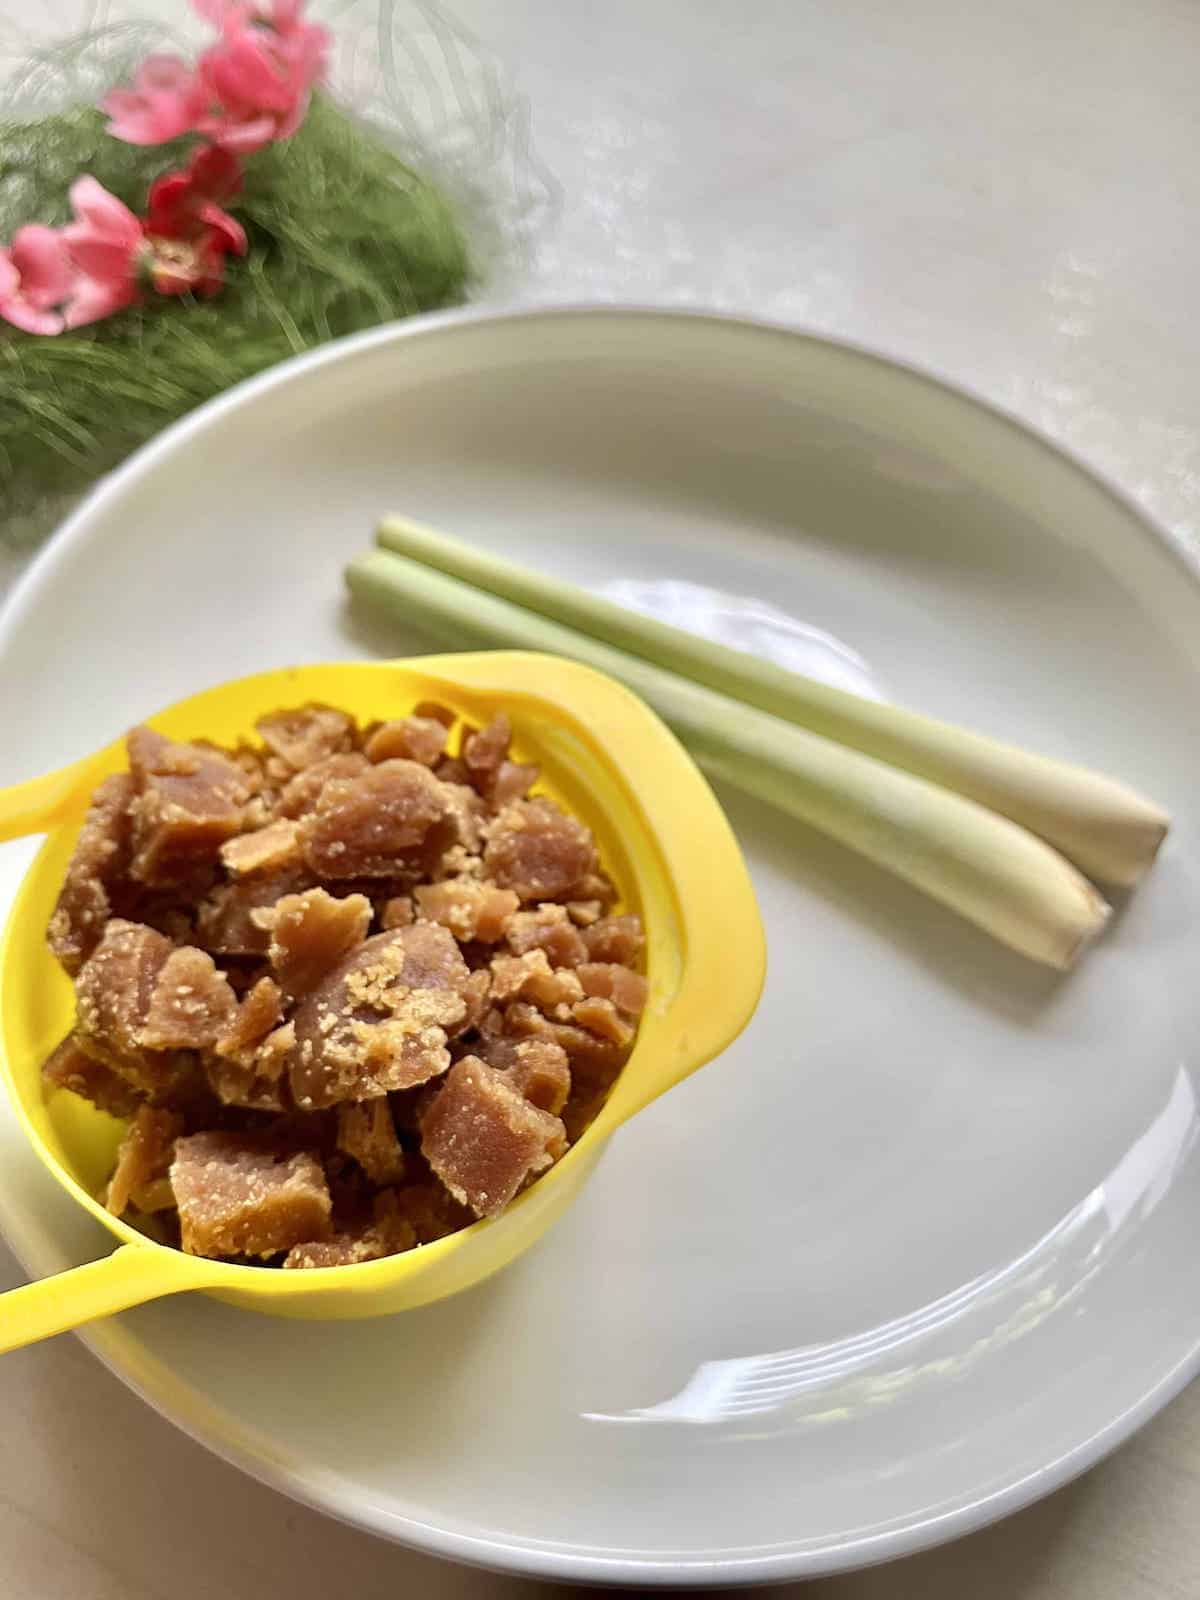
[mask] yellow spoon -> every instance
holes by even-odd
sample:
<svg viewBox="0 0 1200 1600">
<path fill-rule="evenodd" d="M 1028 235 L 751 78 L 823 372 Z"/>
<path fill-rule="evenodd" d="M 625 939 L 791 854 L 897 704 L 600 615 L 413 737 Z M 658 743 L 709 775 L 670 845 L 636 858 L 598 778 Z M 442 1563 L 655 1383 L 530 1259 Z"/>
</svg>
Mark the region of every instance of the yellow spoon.
<svg viewBox="0 0 1200 1600">
<path fill-rule="evenodd" d="M 706 782 L 671 733 L 643 703 L 609 678 L 563 659 L 527 653 L 499 652 L 428 657 L 402 662 L 317 665 L 258 674 L 199 693 L 149 720 L 171 737 L 236 742 L 267 711 L 312 700 L 343 706 L 364 721 L 401 716 L 420 700 L 439 700 L 475 724 L 504 709 L 515 725 L 514 749 L 543 768 L 542 787 L 589 823 L 625 904 L 645 919 L 650 997 L 634 1051 L 599 1116 L 573 1148 L 501 1216 L 401 1255 L 352 1266 L 288 1272 L 197 1258 L 149 1240 L 95 1199 L 110 1170 L 123 1125 L 68 1091 L 44 1093 L 40 1064 L 72 1025 L 72 986 L 47 949 L 44 935 L 90 794 L 101 778 L 126 764 L 120 741 L 64 769 L 0 792 L 0 840 L 41 832 L 49 834 L 19 890 L 0 944 L 0 1069 L 26 1133 L 49 1173 L 121 1242 L 107 1257 L 0 1295 L 0 1351 L 8 1350 L 153 1298 L 199 1288 L 239 1306 L 297 1318 L 348 1318 L 392 1313 L 451 1295 L 484 1279 L 528 1248 L 573 1200 L 617 1127 L 731 1043 L 755 1010 L 765 970 L 765 937 L 739 846 Z"/>
</svg>

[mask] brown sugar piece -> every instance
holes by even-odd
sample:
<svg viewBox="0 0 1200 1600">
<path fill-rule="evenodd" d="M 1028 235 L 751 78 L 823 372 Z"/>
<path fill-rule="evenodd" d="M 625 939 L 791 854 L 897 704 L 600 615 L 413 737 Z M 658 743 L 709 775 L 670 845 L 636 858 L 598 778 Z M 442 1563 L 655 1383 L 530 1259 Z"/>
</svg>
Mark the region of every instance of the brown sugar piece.
<svg viewBox="0 0 1200 1600">
<path fill-rule="evenodd" d="M 586 997 L 609 999 L 624 1016 L 635 1018 L 641 1015 L 648 997 L 649 987 L 646 979 L 626 966 L 618 963 L 587 962 L 580 965 L 575 971 Z"/>
<path fill-rule="evenodd" d="M 447 1028 L 448 1038 L 455 1039 L 479 1026 L 491 1004 L 491 976 L 488 970 L 480 968 L 471 972 L 463 991 L 465 1006 L 464 1016 L 459 1023 Z"/>
<path fill-rule="evenodd" d="M 127 808 L 135 790 L 132 777 L 124 773 L 107 777 L 96 790 L 84 820 L 48 930 L 49 947 L 69 974 L 74 976 L 97 945 L 112 911 L 109 890 L 127 870 L 130 853 L 130 827 Z"/>
<path fill-rule="evenodd" d="M 109 1182 L 105 1200 L 106 1207 L 113 1215 L 122 1216 L 136 1192 L 165 1177 L 171 1160 L 175 1139 L 183 1130 L 183 1119 L 173 1112 L 144 1105 L 137 1111 L 118 1149 L 115 1167 Z"/>
<path fill-rule="evenodd" d="M 599 921 L 604 914 L 604 903 L 598 899 L 567 902 L 566 910 L 572 922 L 580 928 L 587 928 Z"/>
<path fill-rule="evenodd" d="M 411 715 L 415 717 L 439 721 L 446 729 L 450 729 L 457 720 L 457 714 L 451 707 L 436 701 L 421 701 L 413 709 Z"/>
<path fill-rule="evenodd" d="M 447 726 L 437 719 L 414 715 L 404 719 L 384 723 L 371 734 L 364 747 L 364 753 L 372 763 L 397 758 L 415 761 L 432 768 L 444 753 L 447 737 Z"/>
<path fill-rule="evenodd" d="M 114 1117 L 123 1118 L 132 1114 L 141 1102 L 141 1097 L 130 1083 L 103 1063 L 83 1052 L 72 1034 L 54 1050 L 42 1067 L 43 1082 L 50 1088 L 69 1090 L 92 1103 L 98 1109 Z"/>
<path fill-rule="evenodd" d="M 424 1181 L 406 1184 L 402 1187 L 381 1192 L 376 1201 L 377 1212 L 389 1207 L 392 1225 L 410 1228 L 417 1243 L 423 1245 L 435 1242 L 469 1225 L 475 1220 L 471 1211 L 452 1197 L 440 1182 L 430 1174 L 426 1163 L 420 1159 L 420 1165 L 427 1176 Z"/>
<path fill-rule="evenodd" d="M 511 723 L 505 714 L 498 712 L 484 728 L 467 733 L 462 742 L 461 758 L 470 776 L 469 781 L 483 794 L 488 794 L 493 779 L 501 764 L 507 757 L 512 735 Z"/>
<path fill-rule="evenodd" d="M 531 1104 L 506 1080 L 506 1075 L 475 1057 L 466 1057 L 452 1068 L 422 1119 L 422 1153 L 452 1196 L 480 1216 L 494 1216 L 501 1212 L 529 1177 L 547 1168 L 566 1147 L 562 1121 Z"/>
<path fill-rule="evenodd" d="M 198 903 L 192 941 L 215 954 L 227 957 L 265 957 L 270 941 L 269 931 L 254 920 L 254 912 L 274 905 L 286 895 L 299 893 L 311 886 L 312 878 L 306 869 L 293 868 L 259 875 L 238 882 L 216 885 Z"/>
<path fill-rule="evenodd" d="M 605 998 L 587 998 L 573 1005 L 571 1011 L 574 1018 L 584 1029 L 598 1036 L 622 1051 L 631 1043 L 635 1030 L 620 1014 L 612 1000 Z"/>
<path fill-rule="evenodd" d="M 128 735 L 127 748 L 136 791 L 130 803 L 133 857 L 130 872 L 135 879 L 150 886 L 186 885 L 200 871 L 214 867 L 220 845 L 243 830 L 243 811 L 252 791 L 246 775 L 236 762 L 207 745 L 174 743 L 150 729 L 141 726 Z"/>
<path fill-rule="evenodd" d="M 255 1051 L 269 1033 L 279 1025 L 283 1017 L 284 1004 L 282 991 L 272 978 L 264 976 L 257 981 L 241 1000 L 230 1025 L 215 1041 L 216 1052 L 223 1057 L 236 1061 Z"/>
<path fill-rule="evenodd" d="M 330 757 L 352 751 L 354 724 L 347 714 L 335 708 L 313 704 L 291 710 L 274 712 L 257 720 L 256 730 L 271 753 L 296 772 Z"/>
<path fill-rule="evenodd" d="M 292 776 L 284 783 L 274 807 L 276 814 L 283 818 L 296 819 L 314 809 L 326 784 L 336 779 L 352 779 L 369 770 L 370 764 L 364 755 L 357 751 L 333 756 L 317 762 Z"/>
<path fill-rule="evenodd" d="M 295 998 L 307 994 L 316 987 L 330 970 L 363 943 L 372 917 L 371 903 L 361 893 L 336 898 L 320 887 L 280 898 L 273 906 L 253 912 L 253 921 L 270 932 L 268 958 L 285 995 Z"/>
<path fill-rule="evenodd" d="M 401 927 L 411 925 L 415 919 L 415 908 L 413 898 L 407 895 L 398 895 L 385 900 L 380 913 L 380 921 L 383 931 L 389 931 Z"/>
<path fill-rule="evenodd" d="M 588 958 L 588 949 L 582 936 L 571 920 L 565 907 L 554 904 L 542 904 L 531 910 L 522 911 L 511 917 L 506 930 L 506 942 L 514 954 L 523 955 L 535 949 L 543 950 L 554 968 L 573 967 Z"/>
<path fill-rule="evenodd" d="M 529 1038 L 516 1045 L 512 1062 L 505 1074 L 515 1089 L 536 1107 L 555 1116 L 560 1116 L 567 1102 L 571 1089 L 571 1076 L 565 1050 L 553 1042 Z"/>
<path fill-rule="evenodd" d="M 450 844 L 459 846 L 465 857 L 477 855 L 483 846 L 484 828 L 487 817 L 486 807 L 480 796 L 469 785 L 441 780 L 443 794 L 448 806 L 447 822 L 451 837 Z"/>
<path fill-rule="evenodd" d="M 337 1148 L 357 1162 L 370 1180 L 379 1185 L 395 1184 L 404 1177 L 405 1162 L 388 1099 L 384 1097 L 369 1102 L 341 1104 L 338 1108 Z"/>
<path fill-rule="evenodd" d="M 471 975 L 450 932 L 436 925 L 420 923 L 374 936 L 329 973 L 323 983 L 302 1002 L 295 1014 L 297 1048 L 290 1081 L 297 1105 L 305 1109 L 370 1098 L 423 1083 L 445 1071 L 450 1062 L 446 1031 L 461 1022 L 466 1012 L 465 992 Z"/>
<path fill-rule="evenodd" d="M 175 947 L 156 930 L 115 918 L 106 925 L 103 938 L 76 978 L 77 1043 L 88 1053 L 114 1070 L 144 1095 L 156 1099 L 166 1096 L 178 1083 L 186 1067 L 174 1052 L 151 1047 L 142 1036 L 157 982 Z"/>
<path fill-rule="evenodd" d="M 206 1078 L 222 1104 L 256 1110 L 284 1112 L 291 1106 L 284 1074 L 295 1041 L 293 1024 L 280 1025 L 283 1012 L 283 996 L 277 985 L 268 977 L 261 978 L 242 1000 L 230 1031 L 216 1042 L 217 1055 L 206 1062 Z"/>
<path fill-rule="evenodd" d="M 282 1263 L 285 1268 L 294 1269 L 357 1264 L 409 1250 L 418 1243 L 418 1235 L 411 1221 L 401 1214 L 394 1188 L 380 1191 L 374 1198 L 373 1214 L 370 1220 L 359 1222 L 357 1226 L 338 1230 L 328 1241 L 308 1243 L 294 1247 Z M 443 1191 L 444 1211 L 459 1210 Z M 462 1225 L 462 1220 L 456 1215 L 451 1231 Z"/>
<path fill-rule="evenodd" d="M 514 891 L 469 878 L 460 878 L 416 887 L 414 894 L 420 917 L 447 928 L 460 942 L 477 941 L 496 944 L 504 936 L 509 920 L 518 909 L 519 901 Z"/>
<path fill-rule="evenodd" d="M 221 848 L 219 853 L 222 864 L 233 877 L 238 878 L 294 866 L 300 861 L 299 829 L 294 821 L 280 820 L 227 841 Z"/>
<path fill-rule="evenodd" d="M 609 1001 L 585 1001 L 572 1008 L 573 1021 L 567 1022 L 547 1017 L 527 1002 L 513 1002 L 504 1011 L 504 1028 L 511 1037 L 540 1039 L 559 1044 L 567 1053 L 573 1072 L 582 1071 L 586 1074 L 609 1071 L 621 1066 L 628 1052 L 605 1033 L 593 1031 L 578 1019 L 577 1006 L 598 1007 L 601 1026 L 609 1026 L 609 1011 L 622 1037 L 633 1035 L 620 1020 Z"/>
<path fill-rule="evenodd" d="M 640 918 L 633 915 L 604 917 L 583 930 L 583 940 L 586 946 L 588 960 L 597 963 L 613 963 L 631 967 L 637 960 L 645 942 Z"/>
<path fill-rule="evenodd" d="M 508 760 L 501 762 L 492 779 L 488 797 L 493 807 L 498 811 L 515 801 L 524 798 L 540 776 L 540 769 L 535 765 L 518 763 Z"/>
<path fill-rule="evenodd" d="M 492 998 L 498 1003 L 517 999 L 529 1001 L 545 1011 L 559 1005 L 567 1005 L 584 998 L 584 989 L 572 969 L 553 970 L 543 949 L 535 948 L 521 956 L 505 955 L 496 956 L 491 963 L 492 983 Z"/>
<path fill-rule="evenodd" d="M 210 1048 L 233 1026 L 239 1004 L 224 974 L 218 972 L 211 956 L 193 946 L 172 950 L 154 980 L 147 999 L 144 1018 L 136 1032 L 137 1044 L 151 1050 L 202 1050 Z"/>
<path fill-rule="evenodd" d="M 357 778 L 332 780 L 324 785 L 314 810 L 303 819 L 302 847 L 308 866 L 322 878 L 394 877 L 398 859 L 418 851 L 437 824 L 448 818 L 449 806 L 441 783 L 426 767 L 408 760 L 387 760 Z"/>
<path fill-rule="evenodd" d="M 506 716 L 498 714 L 485 728 L 467 736 L 463 743 L 462 759 L 470 782 L 496 811 L 525 796 L 540 776 L 537 766 L 518 763 L 507 758 L 511 737 L 511 726 Z"/>
<path fill-rule="evenodd" d="M 484 857 L 486 871 L 500 886 L 513 889 L 522 900 L 549 901 L 577 898 L 580 885 L 592 872 L 595 862 L 595 851 L 590 831 L 547 799 L 517 801 L 505 808 L 492 826 Z"/>
<path fill-rule="evenodd" d="M 264 1112 L 285 1113 L 291 1108 L 286 1081 L 279 1074 L 259 1071 L 254 1056 L 245 1064 L 211 1056 L 205 1063 L 206 1080 L 222 1106 Z"/>
<path fill-rule="evenodd" d="M 382 1235 L 372 1227 L 358 1231 L 338 1231 L 327 1241 L 312 1241 L 292 1246 L 282 1263 L 283 1269 L 294 1270 L 353 1265 L 380 1259 L 391 1253 Z"/>
<path fill-rule="evenodd" d="M 182 1247 L 186 1253 L 211 1257 L 246 1256 L 265 1258 L 290 1250 L 295 1245 L 330 1238 L 331 1199 L 321 1163 L 309 1152 L 281 1155 L 268 1142 L 249 1136 L 218 1132 L 204 1132 L 177 1139 L 169 1176 L 178 1206 Z"/>
</svg>

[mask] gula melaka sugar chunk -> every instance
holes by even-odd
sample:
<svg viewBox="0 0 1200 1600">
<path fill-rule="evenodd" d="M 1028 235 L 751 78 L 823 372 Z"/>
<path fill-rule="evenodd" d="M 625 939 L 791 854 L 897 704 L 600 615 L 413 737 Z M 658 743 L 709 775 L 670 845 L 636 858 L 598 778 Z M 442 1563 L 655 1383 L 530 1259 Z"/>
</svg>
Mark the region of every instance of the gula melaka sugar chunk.
<svg viewBox="0 0 1200 1600">
<path fill-rule="evenodd" d="M 322 1166 L 315 1156 L 304 1151 L 284 1156 L 265 1142 L 234 1133 L 204 1132 L 176 1140 L 169 1176 L 178 1207 L 182 1248 L 188 1253 L 209 1256 L 248 1256 L 264 1258 L 290 1250 L 295 1245 L 330 1237 L 331 1199 Z"/>
<path fill-rule="evenodd" d="M 483 727 L 461 728 L 453 711 L 434 703 L 396 709 L 365 728 L 339 707 L 309 705 L 260 718 L 257 741 L 226 748 L 137 728 L 127 742 L 130 770 L 101 783 L 83 823 L 47 937 L 76 986 L 76 1026 L 42 1068 L 46 1094 L 71 1092 L 129 1123 L 105 1193 L 109 1207 L 137 1221 L 156 1212 L 155 1237 L 179 1237 L 186 1251 L 296 1270 L 359 1264 L 431 1244 L 499 1211 L 587 1129 L 630 1051 L 648 987 L 639 970 L 641 923 L 623 912 L 584 824 L 535 791 L 538 768 L 512 760 L 510 720 L 502 710 Z"/>
<path fill-rule="evenodd" d="M 372 915 L 371 903 L 360 893 L 337 898 L 322 888 L 314 888 L 299 894 L 283 896 L 270 907 L 253 911 L 252 920 L 271 935 L 267 955 L 282 990 L 292 998 L 309 993 L 341 959 L 363 943 Z"/>
<path fill-rule="evenodd" d="M 369 1178 L 381 1185 L 394 1184 L 402 1178 L 405 1169 L 404 1154 L 398 1138 L 390 1105 L 385 1097 L 368 1102 L 343 1104 L 338 1107 L 337 1147 L 358 1163 Z"/>
<path fill-rule="evenodd" d="M 133 1085 L 102 1062 L 87 1054 L 80 1046 L 73 1034 L 61 1043 L 43 1065 L 42 1075 L 47 1087 L 54 1089 L 66 1089 L 89 1101 L 99 1109 L 115 1117 L 128 1117 L 138 1106 L 140 1097 Z"/>
<path fill-rule="evenodd" d="M 630 966 L 638 959 L 644 942 L 640 919 L 629 915 L 607 917 L 583 929 L 583 941 L 586 947 L 588 961 L 599 963 L 613 963 Z"/>
<path fill-rule="evenodd" d="M 158 978 L 175 948 L 165 936 L 149 928 L 115 918 L 106 925 L 102 940 L 76 978 L 76 1042 L 88 1053 L 108 1066 L 144 1095 L 156 1096 L 167 1090 L 178 1075 L 178 1064 L 171 1053 L 145 1043 L 142 1032 L 148 1017 Z"/>
<path fill-rule="evenodd" d="M 464 1018 L 470 973 L 451 934 L 437 925 L 417 924 L 375 936 L 330 972 L 322 984 L 305 998 L 295 1014 L 297 1049 L 291 1073 L 292 1090 L 298 1107 L 320 1107 L 410 1088 L 444 1072 L 450 1063 L 446 1030 Z"/>
<path fill-rule="evenodd" d="M 595 867 L 595 849 L 588 829 L 546 799 L 519 800 L 505 807 L 492 827 L 484 857 L 485 866 L 495 882 L 516 892 L 521 900 L 562 900 L 577 897 Z"/>
<path fill-rule="evenodd" d="M 648 998 L 648 984 L 646 978 L 621 963 L 588 962 L 580 965 L 575 971 L 585 996 L 610 1000 L 621 1013 L 628 1017 L 640 1016 Z"/>
<path fill-rule="evenodd" d="M 256 728 L 268 750 L 292 769 L 299 771 L 334 756 L 351 750 L 354 730 L 352 719 L 344 712 L 332 707 L 309 705 L 295 710 L 275 712 L 259 719 Z"/>
<path fill-rule="evenodd" d="M 414 892 L 417 907 L 422 918 L 443 925 L 461 942 L 478 941 L 491 944 L 503 938 L 511 918 L 519 906 L 518 896 L 511 889 L 501 889 L 492 884 L 469 878 L 457 878 L 435 884 L 418 886 Z"/>
<path fill-rule="evenodd" d="M 588 958 L 588 948 L 563 905 L 543 904 L 534 909 L 520 912 L 509 920 L 506 930 L 506 942 L 515 955 L 524 955 L 536 948 L 544 951 L 551 965 L 557 968 L 573 967 Z"/>
<path fill-rule="evenodd" d="M 122 773 L 106 778 L 96 790 L 73 853 L 48 931 L 50 947 L 68 973 L 74 976 L 97 945 L 113 909 L 108 892 L 128 868 L 130 849 L 130 829 L 128 806 L 135 790 L 132 776 Z"/>
<path fill-rule="evenodd" d="M 233 760 L 209 746 L 174 743 L 147 727 L 130 733 L 127 744 L 135 791 L 129 805 L 132 833 L 132 878 L 151 886 L 170 886 L 188 882 L 198 871 L 214 866 L 220 846 L 242 830 L 243 809 L 252 792 L 245 771 Z"/>
<path fill-rule="evenodd" d="M 365 745 L 365 753 L 369 761 L 376 763 L 396 758 L 412 760 L 432 768 L 443 754 L 447 738 L 447 728 L 439 719 L 416 716 L 384 723 L 370 735 Z"/>
<path fill-rule="evenodd" d="M 116 1216 L 122 1215 L 133 1198 L 157 1180 L 165 1176 L 169 1167 L 176 1137 L 183 1131 L 183 1118 L 170 1111 L 143 1105 L 133 1118 L 118 1150 L 116 1165 L 109 1183 L 105 1200 L 106 1208 Z"/>
<path fill-rule="evenodd" d="M 432 829 L 448 816 L 449 806 L 440 781 L 425 767 L 414 761 L 387 760 L 356 778 L 330 780 L 324 785 L 313 811 L 303 820 L 302 851 L 311 870 L 321 876 L 339 879 L 395 876 L 398 864 L 424 844 Z"/>
<path fill-rule="evenodd" d="M 480 1216 L 498 1215 L 530 1176 L 549 1166 L 566 1145 L 562 1121 L 533 1105 L 506 1080 L 505 1074 L 475 1057 L 467 1057 L 453 1068 L 422 1121 L 422 1153 L 452 1196 Z"/>
<path fill-rule="evenodd" d="M 293 866 L 300 861 L 300 834 L 297 824 L 289 820 L 280 820 L 234 838 L 222 845 L 219 853 L 223 865 L 233 877 L 240 878 Z"/>
<path fill-rule="evenodd" d="M 509 1081 L 527 1100 L 540 1109 L 557 1116 L 562 1113 L 571 1090 L 571 1078 L 566 1051 L 559 1045 L 546 1040 L 526 1039 L 516 1045 L 507 1073 Z"/>
</svg>

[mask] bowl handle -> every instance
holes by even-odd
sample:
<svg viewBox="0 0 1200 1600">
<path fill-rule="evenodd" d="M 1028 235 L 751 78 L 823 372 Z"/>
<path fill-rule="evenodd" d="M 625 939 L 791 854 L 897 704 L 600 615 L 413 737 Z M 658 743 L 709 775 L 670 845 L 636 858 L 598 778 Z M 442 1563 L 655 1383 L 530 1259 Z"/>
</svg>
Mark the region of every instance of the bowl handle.
<svg viewBox="0 0 1200 1600">
<path fill-rule="evenodd" d="M 28 781 L 0 789 L 0 842 L 46 831 L 58 821 L 82 787 L 89 786 L 88 782 L 95 757 L 88 757 Z"/>
<path fill-rule="evenodd" d="M 0 1294 L 0 1354 L 77 1327 L 87 1322 L 169 1294 L 213 1285 L 218 1275 L 214 1263 L 153 1247 L 127 1244 L 101 1259 Z"/>
</svg>

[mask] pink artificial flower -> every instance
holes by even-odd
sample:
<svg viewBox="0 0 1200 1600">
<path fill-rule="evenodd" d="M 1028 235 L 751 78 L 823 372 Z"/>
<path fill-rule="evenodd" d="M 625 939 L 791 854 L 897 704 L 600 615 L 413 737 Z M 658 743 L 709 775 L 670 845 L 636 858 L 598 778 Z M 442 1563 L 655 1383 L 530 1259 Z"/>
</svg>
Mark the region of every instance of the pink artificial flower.
<svg viewBox="0 0 1200 1600">
<path fill-rule="evenodd" d="M 60 235 L 54 230 L 41 224 L 29 224 L 16 231 L 9 249 L 0 249 L 0 317 L 26 332 L 51 336 L 62 331 L 65 321 L 59 308 L 70 298 L 75 281 L 75 275 Z"/>
<path fill-rule="evenodd" d="M 202 119 L 197 127 L 216 143 L 238 154 L 248 154 L 294 133 L 306 115 L 311 87 L 325 75 L 330 40 L 327 30 L 302 19 L 302 0 L 274 0 L 251 7 L 222 0 L 196 0 L 198 10 L 221 28 L 221 39 L 200 57 L 199 78 L 218 109 Z"/>
<path fill-rule="evenodd" d="M 307 0 L 193 0 L 193 9 L 214 27 L 222 29 L 230 15 L 235 12 L 260 23 L 282 34 L 313 26 L 303 22 L 301 15 Z"/>
<path fill-rule="evenodd" d="M 245 255 L 248 244 L 243 226 L 218 203 L 234 197 L 242 188 L 242 174 L 239 162 L 229 151 L 211 145 L 196 152 L 186 171 L 167 174 L 156 180 L 149 193 L 145 233 L 150 250 L 147 265 L 153 287 L 161 294 L 194 292 L 207 297 L 216 293 L 223 283 L 225 254 Z"/>
<path fill-rule="evenodd" d="M 62 230 L 63 240 L 80 277 L 65 312 L 65 326 L 73 328 L 97 321 L 131 304 L 138 296 L 141 259 L 145 246 L 142 222 L 92 176 L 78 178 L 69 191 L 75 219 Z"/>
<path fill-rule="evenodd" d="M 135 145 L 155 145 L 175 138 L 193 129 L 210 108 L 208 94 L 194 70 L 178 57 L 160 54 L 148 56 L 139 69 L 132 89 L 115 89 L 102 100 L 101 107 L 109 115 L 108 134 Z"/>
</svg>

